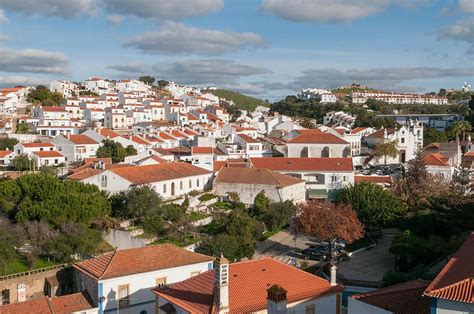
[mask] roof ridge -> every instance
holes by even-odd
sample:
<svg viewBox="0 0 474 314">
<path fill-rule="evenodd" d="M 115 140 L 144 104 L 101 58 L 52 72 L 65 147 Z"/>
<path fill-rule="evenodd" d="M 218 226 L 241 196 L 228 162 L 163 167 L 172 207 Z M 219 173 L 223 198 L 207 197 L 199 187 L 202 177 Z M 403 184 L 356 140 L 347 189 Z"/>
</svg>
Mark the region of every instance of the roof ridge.
<svg viewBox="0 0 474 314">
<path fill-rule="evenodd" d="M 282 186 L 282 184 L 278 178 L 276 178 L 273 172 L 273 171 L 270 170 L 266 168 L 263 169 L 266 170 L 269 175 L 275 180 L 278 186 Z"/>
<path fill-rule="evenodd" d="M 464 283 L 467 282 L 473 281 L 473 277 L 468 277 L 466 278 L 461 280 L 453 283 L 449 285 L 436 289 L 429 290 L 424 293 L 425 294 L 429 295 L 434 293 L 441 292 L 446 290 Z"/>
<path fill-rule="evenodd" d="M 53 304 L 52 303 L 49 297 L 50 296 L 45 296 L 46 302 L 51 312 L 51 314 L 54 314 L 55 313 Z"/>
<path fill-rule="evenodd" d="M 361 298 L 373 296 L 378 296 L 387 294 L 391 294 L 395 292 L 411 290 L 422 289 L 423 287 L 424 286 L 410 287 L 410 286 L 403 288 L 403 285 L 407 285 L 409 283 L 416 282 L 429 284 L 430 282 L 431 281 L 420 279 L 414 279 L 414 280 L 397 284 L 379 289 L 380 290 L 369 291 L 365 293 L 359 294 L 352 296 L 355 298 Z"/>
<path fill-rule="evenodd" d="M 106 267 L 102 273 L 102 274 L 99 275 L 99 279 L 101 279 L 106 273 L 112 263 L 115 256 L 118 251 L 116 248 L 113 253 L 111 254 L 113 254 L 109 262 Z"/>
</svg>

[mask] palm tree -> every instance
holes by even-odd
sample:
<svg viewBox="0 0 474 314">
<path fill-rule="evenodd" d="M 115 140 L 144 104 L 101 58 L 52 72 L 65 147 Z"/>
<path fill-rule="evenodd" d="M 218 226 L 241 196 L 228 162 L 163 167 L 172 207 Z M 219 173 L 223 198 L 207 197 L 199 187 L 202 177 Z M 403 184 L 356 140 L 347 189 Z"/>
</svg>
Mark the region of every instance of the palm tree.
<svg viewBox="0 0 474 314">
<path fill-rule="evenodd" d="M 465 133 L 471 131 L 472 127 L 470 123 L 467 121 L 458 121 L 453 124 L 451 128 L 452 131 L 456 137 L 457 141 L 459 141 L 459 137 L 462 133 L 463 137 L 463 140 L 465 140 Z"/>
<path fill-rule="evenodd" d="M 298 120 L 298 124 L 299 123 L 301 127 L 308 129 L 315 129 L 316 127 L 312 119 L 308 118 L 305 117 Z"/>
<path fill-rule="evenodd" d="M 387 162 L 387 157 L 391 157 L 393 158 L 397 157 L 398 153 L 397 145 L 398 141 L 394 140 L 395 141 L 385 142 L 375 145 L 373 154 L 375 155 L 373 156 L 383 156 L 384 158 L 384 163 L 386 166 Z"/>
</svg>

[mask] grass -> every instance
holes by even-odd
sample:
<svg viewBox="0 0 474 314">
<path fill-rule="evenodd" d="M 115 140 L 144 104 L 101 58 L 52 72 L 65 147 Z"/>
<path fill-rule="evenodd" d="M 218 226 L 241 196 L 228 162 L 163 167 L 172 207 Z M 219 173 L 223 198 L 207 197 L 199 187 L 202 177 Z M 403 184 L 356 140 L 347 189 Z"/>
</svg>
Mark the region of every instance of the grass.
<svg viewBox="0 0 474 314">
<path fill-rule="evenodd" d="M 258 106 L 268 106 L 268 103 L 261 99 L 249 96 L 236 92 L 227 90 L 218 89 L 214 90 L 207 91 L 221 98 L 223 98 L 229 101 L 231 100 L 234 101 L 236 107 L 243 110 L 252 111 Z"/>
<path fill-rule="evenodd" d="M 58 263 L 54 263 L 53 260 L 49 260 L 46 258 L 40 257 L 34 262 L 33 267 L 29 268 L 28 262 L 24 257 L 19 254 L 17 254 L 14 259 L 5 265 L 2 260 L 0 263 L 0 275 L 6 275 L 18 273 L 36 269 L 48 267 L 53 266 Z"/>
<path fill-rule="evenodd" d="M 211 205 L 214 209 L 224 211 L 231 210 L 233 205 L 228 202 L 223 202 L 219 201 Z"/>
<path fill-rule="evenodd" d="M 358 240 L 357 240 L 350 244 L 346 246 L 346 251 L 349 252 L 353 252 L 359 249 L 370 246 L 371 245 L 374 243 L 369 237 L 365 236 L 364 237 Z"/>
<path fill-rule="evenodd" d="M 224 226 L 219 222 L 215 220 L 211 222 L 211 223 L 204 226 L 200 227 L 199 231 L 202 233 L 204 233 L 210 235 L 217 235 L 223 232 L 224 232 Z"/>
<path fill-rule="evenodd" d="M 196 221 L 206 218 L 210 216 L 210 214 L 198 212 L 189 212 L 191 213 L 187 213 L 186 215 L 189 220 L 193 222 Z"/>
</svg>

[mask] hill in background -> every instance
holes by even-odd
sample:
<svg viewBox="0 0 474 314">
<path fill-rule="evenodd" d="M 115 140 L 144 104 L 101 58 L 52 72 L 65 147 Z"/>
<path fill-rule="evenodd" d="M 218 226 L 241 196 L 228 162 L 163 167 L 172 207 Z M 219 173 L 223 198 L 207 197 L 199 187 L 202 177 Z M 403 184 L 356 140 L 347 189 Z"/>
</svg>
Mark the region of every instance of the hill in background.
<svg viewBox="0 0 474 314">
<path fill-rule="evenodd" d="M 234 105 L 240 109 L 249 111 L 253 111 L 257 106 L 269 106 L 269 104 L 263 100 L 236 92 L 222 89 L 215 90 L 208 90 L 207 92 L 211 93 L 218 97 L 229 101 L 231 100 L 236 104 Z"/>
</svg>

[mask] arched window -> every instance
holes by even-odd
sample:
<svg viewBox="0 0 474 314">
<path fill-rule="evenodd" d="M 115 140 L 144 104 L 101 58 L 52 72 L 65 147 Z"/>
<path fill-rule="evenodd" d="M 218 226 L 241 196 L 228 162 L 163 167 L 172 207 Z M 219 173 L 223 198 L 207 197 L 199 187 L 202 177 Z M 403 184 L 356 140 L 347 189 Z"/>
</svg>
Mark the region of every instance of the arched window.
<svg viewBox="0 0 474 314">
<path fill-rule="evenodd" d="M 330 157 L 330 150 L 328 146 L 325 146 L 321 152 L 321 157 Z"/>
<path fill-rule="evenodd" d="M 147 311 L 145 310 L 143 310 L 138 313 L 142 314 L 147 314 Z"/>
</svg>

